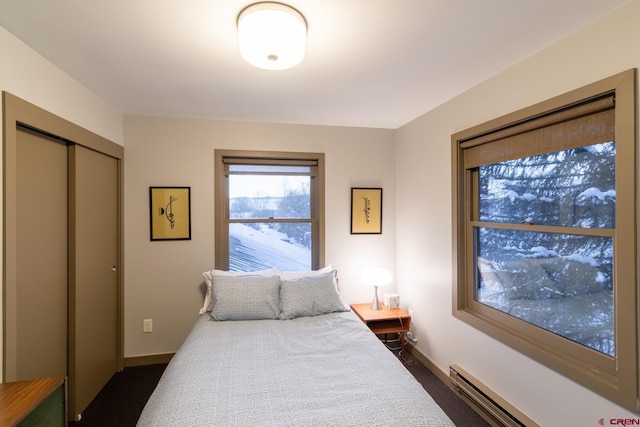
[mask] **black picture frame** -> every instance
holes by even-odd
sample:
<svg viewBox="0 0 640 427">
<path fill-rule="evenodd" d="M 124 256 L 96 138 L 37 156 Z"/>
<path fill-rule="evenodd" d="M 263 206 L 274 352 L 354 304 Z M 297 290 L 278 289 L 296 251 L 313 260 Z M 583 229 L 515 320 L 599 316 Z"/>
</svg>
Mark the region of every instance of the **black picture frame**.
<svg viewBox="0 0 640 427">
<path fill-rule="evenodd" d="M 155 241 L 178 240 L 191 240 L 190 197 L 191 199 L 190 187 L 161 187 L 151 186 L 149 190 L 150 222 L 150 240 Z"/>
<path fill-rule="evenodd" d="M 382 234 L 382 188 L 373 188 L 353 187 L 351 190 L 351 234 Z"/>
</svg>

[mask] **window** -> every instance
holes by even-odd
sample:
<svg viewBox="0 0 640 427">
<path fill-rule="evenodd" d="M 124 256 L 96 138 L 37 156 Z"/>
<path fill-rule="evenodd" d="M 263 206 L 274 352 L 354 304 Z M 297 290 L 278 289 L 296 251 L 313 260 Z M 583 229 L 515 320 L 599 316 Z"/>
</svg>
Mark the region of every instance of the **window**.
<svg viewBox="0 0 640 427">
<path fill-rule="evenodd" d="M 299 271 L 319 268 L 324 261 L 323 246 L 323 183 L 324 155 L 315 153 L 254 152 L 215 150 L 216 196 L 216 268 L 235 271 L 253 271 L 277 267 L 282 271 Z"/>
<path fill-rule="evenodd" d="M 453 135 L 454 245 L 457 256 L 455 260 L 454 315 L 527 355 L 628 409 L 638 413 L 638 367 L 636 207 L 635 74 L 633 69 L 513 114 Z"/>
</svg>

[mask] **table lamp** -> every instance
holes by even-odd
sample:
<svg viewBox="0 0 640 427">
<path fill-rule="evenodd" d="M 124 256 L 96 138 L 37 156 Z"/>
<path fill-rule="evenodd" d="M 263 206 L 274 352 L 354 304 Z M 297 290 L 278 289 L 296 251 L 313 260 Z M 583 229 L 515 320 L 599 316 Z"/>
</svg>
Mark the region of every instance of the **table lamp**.
<svg viewBox="0 0 640 427">
<path fill-rule="evenodd" d="M 362 271 L 361 276 L 362 281 L 366 284 L 374 287 L 374 298 L 370 307 L 371 310 L 376 311 L 382 310 L 378 298 L 378 293 L 377 291 L 379 286 L 385 286 L 391 283 L 392 277 L 390 272 L 382 268 L 376 267 L 371 267 L 373 268 L 368 268 Z"/>
</svg>

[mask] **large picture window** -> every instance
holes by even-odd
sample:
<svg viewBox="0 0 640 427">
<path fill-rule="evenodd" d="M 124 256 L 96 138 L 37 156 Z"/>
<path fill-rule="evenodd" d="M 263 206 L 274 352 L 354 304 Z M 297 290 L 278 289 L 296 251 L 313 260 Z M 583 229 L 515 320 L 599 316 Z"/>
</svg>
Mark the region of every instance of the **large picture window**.
<svg viewBox="0 0 640 427">
<path fill-rule="evenodd" d="M 313 153 L 249 152 L 216 150 L 216 268 L 235 271 L 252 271 L 275 268 L 285 271 L 300 271 L 320 268 L 322 261 L 322 234 L 323 155 Z"/>
<path fill-rule="evenodd" d="M 638 382 L 637 329 L 637 211 L 635 108 L 635 71 L 629 71 L 505 117 L 452 136 L 454 151 L 454 208 L 457 286 L 454 296 L 454 315 L 623 406 L 637 412 Z"/>
</svg>

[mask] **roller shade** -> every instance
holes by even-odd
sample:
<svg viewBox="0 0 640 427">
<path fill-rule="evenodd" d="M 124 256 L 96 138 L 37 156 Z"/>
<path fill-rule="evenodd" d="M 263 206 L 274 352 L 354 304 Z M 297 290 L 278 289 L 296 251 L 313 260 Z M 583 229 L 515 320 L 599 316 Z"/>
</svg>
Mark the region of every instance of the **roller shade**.
<svg viewBox="0 0 640 427">
<path fill-rule="evenodd" d="M 468 169 L 507 160 L 569 149 L 604 142 L 613 141 L 615 137 L 615 97 L 610 94 L 602 97 L 540 116 L 527 119 L 463 141 L 459 144 L 464 154 L 464 168 Z"/>
</svg>

